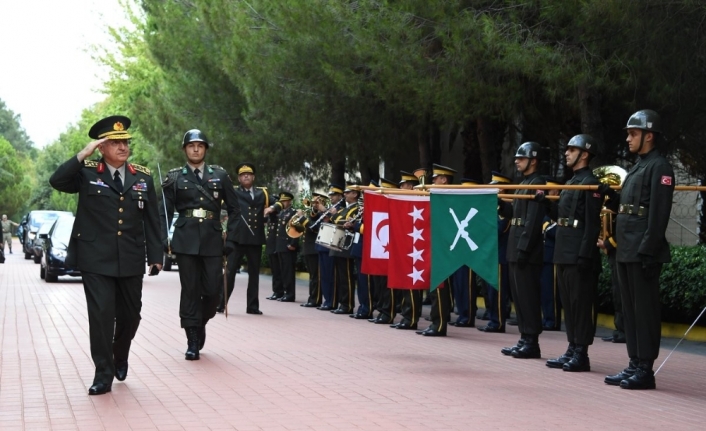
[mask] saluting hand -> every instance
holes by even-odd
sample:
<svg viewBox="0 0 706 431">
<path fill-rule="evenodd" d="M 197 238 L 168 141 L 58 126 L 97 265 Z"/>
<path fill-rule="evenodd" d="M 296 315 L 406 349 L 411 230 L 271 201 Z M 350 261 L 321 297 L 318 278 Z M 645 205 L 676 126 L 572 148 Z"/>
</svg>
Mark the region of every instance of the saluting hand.
<svg viewBox="0 0 706 431">
<path fill-rule="evenodd" d="M 81 162 L 92 155 L 98 147 L 108 140 L 108 138 L 104 138 L 91 142 L 84 147 L 77 155 L 78 161 Z"/>
</svg>

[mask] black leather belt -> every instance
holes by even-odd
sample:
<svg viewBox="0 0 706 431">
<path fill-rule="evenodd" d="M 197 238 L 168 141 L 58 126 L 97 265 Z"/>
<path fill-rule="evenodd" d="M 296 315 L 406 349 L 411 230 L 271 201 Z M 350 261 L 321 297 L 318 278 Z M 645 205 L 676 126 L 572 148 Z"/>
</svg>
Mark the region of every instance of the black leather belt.
<svg viewBox="0 0 706 431">
<path fill-rule="evenodd" d="M 183 216 L 189 218 L 195 218 L 214 219 L 215 217 L 214 212 L 206 210 L 200 209 L 188 209 L 183 212 Z"/>
<path fill-rule="evenodd" d="M 511 225 L 514 226 L 524 226 L 524 221 L 520 218 L 512 218 L 510 222 Z"/>
<path fill-rule="evenodd" d="M 620 204 L 618 213 L 621 214 L 636 215 L 640 216 L 644 215 L 645 210 L 645 206 L 638 206 L 626 204 Z"/>
<path fill-rule="evenodd" d="M 578 228 L 582 226 L 582 225 L 581 221 L 577 220 L 573 220 L 573 222 L 568 218 L 559 218 L 557 221 L 557 225 L 563 227 Z"/>
</svg>

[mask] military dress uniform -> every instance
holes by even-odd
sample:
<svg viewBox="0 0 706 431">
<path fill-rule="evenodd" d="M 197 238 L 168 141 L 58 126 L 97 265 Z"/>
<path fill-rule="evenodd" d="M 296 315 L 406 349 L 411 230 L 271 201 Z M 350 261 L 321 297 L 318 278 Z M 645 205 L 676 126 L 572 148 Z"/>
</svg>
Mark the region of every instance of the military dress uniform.
<svg viewBox="0 0 706 431">
<path fill-rule="evenodd" d="M 589 345 L 593 344 L 596 324 L 595 315 L 598 277 L 601 270 L 601 262 L 600 253 L 596 243 L 600 232 L 600 214 L 603 199 L 599 192 L 586 190 L 562 190 L 558 204 L 554 207 L 558 212 L 554 262 L 557 266 L 561 297 L 564 313 L 566 332 L 569 345 L 566 353 L 557 360 L 548 360 L 547 365 L 554 368 L 561 368 L 565 371 L 590 371 L 590 363 L 587 353 Z M 574 171 L 574 175 L 565 185 L 598 185 L 599 181 L 588 166 Z M 592 154 L 595 144 L 589 135 L 577 135 L 569 141 L 568 147 L 582 148 L 588 146 L 588 153 Z"/>
<path fill-rule="evenodd" d="M 557 226 L 556 221 L 549 215 L 545 215 L 542 224 L 542 231 L 544 246 L 544 260 L 541 277 L 541 292 L 542 322 L 543 330 L 556 331 L 561 331 L 561 303 L 557 268 L 554 262 L 554 255 L 556 239 Z M 552 178 L 546 178 L 547 185 L 561 185 L 562 183 Z"/>
<path fill-rule="evenodd" d="M 334 257 L 330 254 L 331 250 L 320 244 L 316 244 L 315 247 L 319 254 L 319 269 L 323 302 L 317 309 L 324 311 L 331 311 L 338 305 L 338 292 L 336 280 L 336 274 L 334 261 Z M 319 214 L 311 224 L 311 229 L 318 233 L 321 228 L 322 223 L 331 221 L 331 217 L 326 214 Z M 344 190 L 339 184 L 329 184 L 329 198 L 334 195 L 342 195 Z M 338 210 L 346 203 L 342 198 L 337 203 L 332 205 L 328 210 Z"/>
<path fill-rule="evenodd" d="M 208 321 L 214 317 L 223 295 L 223 257 L 224 247 L 223 232 L 220 217 L 222 206 L 228 210 L 228 229 L 226 240 L 233 244 L 234 239 L 233 226 L 240 214 L 231 180 L 227 172 L 220 166 L 202 164 L 201 169 L 187 164 L 182 167 L 170 170 L 162 186 L 166 210 L 166 220 L 172 221 L 174 213 L 178 213 L 178 217 L 174 222 L 174 230 L 171 242 L 171 250 L 176 255 L 181 286 L 181 293 L 179 313 L 181 327 L 185 329 L 190 345 L 185 356 L 187 360 L 199 359 L 199 353 L 205 342 L 205 327 Z M 184 138 L 184 145 L 197 141 L 209 145 L 204 135 L 196 129 L 188 131 Z M 166 243 L 169 226 L 163 226 L 163 239 Z M 198 343 L 198 349 L 194 349 L 195 339 Z"/>
<path fill-rule="evenodd" d="M 622 302 L 616 261 L 617 249 L 618 244 L 614 235 L 615 231 L 616 217 L 615 213 L 606 209 L 607 213 L 603 215 L 604 219 L 604 223 L 608 224 L 607 234 L 603 241 L 611 273 L 611 290 L 614 312 L 614 316 L 613 320 L 615 329 L 611 335 L 602 338 L 603 341 L 607 341 L 615 343 L 626 343 L 622 307 Z"/>
<path fill-rule="evenodd" d="M 78 206 L 66 257 L 67 265 L 81 269 L 88 313 L 91 356 L 95 365 L 94 381 L 89 394 L 102 394 L 111 390 L 113 376 L 123 381 L 127 374 L 127 364 L 131 344 L 140 323 L 142 281 L 145 271 L 145 252 L 149 263 L 161 263 L 163 258 L 160 236 L 160 223 L 154 184 L 149 170 L 142 166 L 126 163 L 117 170 L 107 165 L 103 159 L 79 161 L 76 155 L 58 167 L 49 180 L 53 188 L 64 193 L 78 193 Z M 89 136 L 94 139 L 107 138 L 122 140 L 130 139 L 127 129 L 131 123 L 127 117 L 113 116 L 99 121 L 90 129 Z M 111 170 L 122 171 L 120 184 L 116 182 Z"/>
<path fill-rule="evenodd" d="M 509 263 L 510 284 L 515 305 L 519 329 L 521 334 L 521 341 L 514 347 L 501 349 L 503 354 L 519 358 L 537 358 L 541 356 L 537 337 L 542 333 L 540 294 L 541 290 L 540 279 L 543 261 L 542 222 L 545 210 L 542 205 L 530 199 L 515 199 L 512 204 L 513 210 L 507 250 L 507 259 Z M 520 184 L 534 186 L 538 189 L 518 189 L 514 194 L 534 196 L 536 192 L 546 181 L 537 171 L 524 177 Z M 532 141 L 521 145 L 515 157 L 536 157 L 540 146 Z"/>
<path fill-rule="evenodd" d="M 246 314 L 263 314 L 259 309 L 259 276 L 261 263 L 262 247 L 265 243 L 265 222 L 264 209 L 270 205 L 269 195 L 266 188 L 252 186 L 248 191 L 240 184 L 235 190 L 240 210 L 240 215 L 235 222 L 235 251 L 228 256 L 228 268 L 227 287 L 229 299 L 233 291 L 236 271 L 242 264 L 243 258 L 247 258 L 248 283 L 246 297 Z M 255 173 L 254 165 L 247 163 L 241 163 L 237 168 L 238 175 L 245 173 Z"/>
<path fill-rule="evenodd" d="M 320 216 L 319 212 L 313 209 L 308 214 L 304 214 L 302 224 L 304 228 L 304 232 L 302 242 L 302 252 L 309 276 L 309 293 L 307 301 L 299 306 L 306 307 L 320 307 L 322 303 L 321 274 L 319 264 L 319 252 L 317 248 L 316 240 L 318 235 L 318 230 L 311 227 L 317 221 Z M 313 198 L 326 198 L 325 195 L 316 192 L 311 194 Z"/>
<path fill-rule="evenodd" d="M 606 384 L 619 385 L 626 389 L 654 389 L 656 386 L 652 367 L 659 353 L 661 330 L 661 313 L 659 294 L 659 278 L 663 264 L 671 262 L 670 248 L 665 236 L 669 220 L 675 183 L 674 171 L 666 158 L 654 149 L 639 156 L 637 162 L 627 174 L 618 198 L 613 196 L 605 205 L 617 212 L 616 233 L 618 247 L 616 259 L 622 299 L 627 350 L 630 361 L 628 368 L 616 375 L 606 377 Z M 659 134 L 661 130 L 661 122 L 657 113 L 650 110 L 637 111 L 630 118 L 625 129 L 641 129 L 644 135 L 648 133 Z"/>
<path fill-rule="evenodd" d="M 334 260 L 336 289 L 338 296 L 338 308 L 330 311 L 335 314 L 352 314 L 355 309 L 355 301 L 356 279 L 355 264 L 350 249 L 338 251 L 332 249 L 329 254 Z M 348 203 L 332 217 L 331 222 L 342 227 L 346 222 L 356 218 L 358 215 L 359 207 L 357 202 Z M 349 192 L 350 188 L 345 188 L 344 193 Z"/>
<path fill-rule="evenodd" d="M 266 224 L 266 241 L 264 251 L 270 263 L 272 290 L 271 296 L 265 298 L 269 300 L 278 300 L 284 296 L 284 291 L 279 262 L 276 255 L 278 227 L 278 215 L 282 207 L 279 202 L 275 202 L 271 207 L 274 211 L 265 216 Z"/>
<path fill-rule="evenodd" d="M 283 294 L 279 301 L 282 302 L 294 302 L 296 298 L 295 284 L 296 280 L 295 273 L 297 254 L 299 247 L 299 238 L 292 238 L 287 235 L 287 226 L 290 219 L 295 215 L 296 211 L 291 207 L 284 209 L 278 212 L 275 257 L 278 264 L 282 282 Z M 280 192 L 279 201 L 282 202 L 293 199 L 293 195 L 288 192 Z"/>
</svg>

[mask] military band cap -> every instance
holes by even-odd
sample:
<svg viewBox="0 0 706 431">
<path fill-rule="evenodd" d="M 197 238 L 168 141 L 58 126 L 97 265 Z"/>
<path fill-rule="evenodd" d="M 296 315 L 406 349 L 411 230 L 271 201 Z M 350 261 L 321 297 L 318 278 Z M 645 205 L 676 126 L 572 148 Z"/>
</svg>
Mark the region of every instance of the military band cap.
<svg viewBox="0 0 706 431">
<path fill-rule="evenodd" d="M 343 194 L 344 191 L 342 186 L 341 186 L 337 184 L 330 184 L 329 186 L 329 190 L 328 194 L 329 196 L 333 194 Z"/>
<path fill-rule="evenodd" d="M 293 200 L 294 198 L 293 194 L 287 191 L 281 191 L 279 195 L 279 201 L 281 202 Z"/>
<path fill-rule="evenodd" d="M 432 178 L 436 177 L 440 175 L 445 175 L 453 177 L 456 173 L 457 171 L 449 167 L 444 166 L 437 164 L 433 164 L 433 170 L 432 168 L 433 173 Z"/>
<path fill-rule="evenodd" d="M 478 181 L 478 180 L 466 178 L 462 178 L 464 179 L 461 179 L 461 185 L 479 185 L 482 183 Z"/>
<path fill-rule="evenodd" d="M 255 173 L 255 168 L 253 164 L 249 163 L 240 163 L 236 168 L 238 175 L 249 173 L 254 175 Z"/>
<path fill-rule="evenodd" d="M 320 192 L 312 192 L 312 197 L 327 198 L 328 198 L 328 196 Z"/>
<path fill-rule="evenodd" d="M 563 182 L 560 181 L 553 177 L 550 177 L 548 176 L 544 178 L 547 185 L 563 185 Z"/>
<path fill-rule="evenodd" d="M 507 184 L 511 183 L 511 179 L 508 177 L 496 171 L 492 171 L 491 174 L 491 180 L 490 184 Z"/>
<path fill-rule="evenodd" d="M 356 185 L 355 184 L 349 183 L 347 185 L 346 183 L 346 188 L 342 191 L 345 193 L 350 192 L 354 192 L 358 193 L 359 191 L 356 189 L 351 188 Z"/>
<path fill-rule="evenodd" d="M 131 124 L 131 120 L 125 116 L 109 116 L 98 121 L 91 127 L 88 133 L 89 137 L 93 139 L 100 139 L 107 138 L 117 140 L 125 140 L 133 138 L 127 131 Z"/>
<path fill-rule="evenodd" d="M 375 180 L 372 180 L 371 178 L 369 185 L 369 186 L 376 187 L 380 187 L 379 183 Z"/>
<path fill-rule="evenodd" d="M 380 186 L 383 188 L 399 188 L 398 184 L 397 184 L 394 182 L 384 178 L 381 178 L 380 181 Z"/>
<path fill-rule="evenodd" d="M 405 171 L 400 171 L 401 177 L 401 179 L 399 183 L 400 184 L 407 182 L 411 182 L 418 183 L 419 181 L 417 177 L 410 173 Z"/>
</svg>

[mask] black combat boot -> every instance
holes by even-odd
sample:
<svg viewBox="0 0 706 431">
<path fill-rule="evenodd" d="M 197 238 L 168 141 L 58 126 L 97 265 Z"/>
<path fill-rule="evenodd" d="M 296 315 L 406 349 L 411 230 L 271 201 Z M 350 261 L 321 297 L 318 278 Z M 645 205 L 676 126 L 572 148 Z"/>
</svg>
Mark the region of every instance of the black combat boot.
<svg viewBox="0 0 706 431">
<path fill-rule="evenodd" d="M 615 375 L 606 376 L 604 380 L 605 383 L 610 385 L 619 386 L 622 381 L 627 379 L 631 377 L 635 374 L 636 369 L 638 365 L 638 360 L 634 358 L 631 358 L 628 367 L 623 370 Z"/>
<path fill-rule="evenodd" d="M 185 330 L 187 337 L 187 350 L 185 354 L 185 360 L 199 360 L 199 340 L 198 336 L 199 328 L 200 327 L 195 326 L 191 327 L 186 327 Z"/>
<path fill-rule="evenodd" d="M 198 326 L 198 335 L 199 343 L 198 348 L 199 346 L 199 351 L 202 350 L 205 344 L 206 334 L 205 327 L 205 323 L 202 325 Z"/>
<path fill-rule="evenodd" d="M 620 387 L 624 389 L 633 389 L 637 390 L 656 389 L 656 386 L 653 369 L 652 371 L 653 361 L 640 361 L 639 365 L 632 376 L 620 382 Z"/>
<path fill-rule="evenodd" d="M 511 355 L 515 358 L 525 359 L 536 358 L 541 358 L 541 353 L 540 348 L 538 342 L 538 335 L 526 335 L 525 342 L 519 349 L 512 351 Z"/>
<path fill-rule="evenodd" d="M 564 364 L 570 361 L 574 355 L 575 344 L 570 342 L 566 351 L 563 355 L 559 357 L 554 359 L 550 359 L 546 362 L 546 366 L 550 368 L 562 368 Z"/>
<path fill-rule="evenodd" d="M 513 351 L 520 349 L 525 343 L 525 334 L 521 334 L 521 338 L 517 341 L 516 345 L 509 347 L 505 347 L 501 349 L 501 353 L 507 356 L 511 356 Z"/>
<path fill-rule="evenodd" d="M 586 345 L 582 345 L 576 344 L 574 350 L 574 354 L 572 358 L 568 362 L 563 365 L 563 371 L 574 372 L 586 372 L 590 371 L 590 361 L 588 355 L 587 356 L 588 346 Z"/>
</svg>

